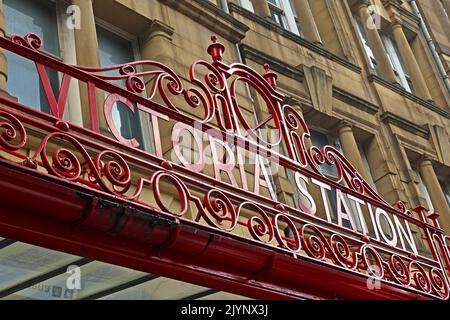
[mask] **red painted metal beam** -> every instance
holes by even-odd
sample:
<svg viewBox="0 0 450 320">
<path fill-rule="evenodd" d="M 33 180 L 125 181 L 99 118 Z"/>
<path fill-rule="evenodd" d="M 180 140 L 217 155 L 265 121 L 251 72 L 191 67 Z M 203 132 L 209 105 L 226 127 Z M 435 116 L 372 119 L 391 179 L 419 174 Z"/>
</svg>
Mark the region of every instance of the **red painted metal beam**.
<svg viewBox="0 0 450 320">
<path fill-rule="evenodd" d="M 201 285 L 260 299 L 411 299 L 424 298 L 416 293 L 383 283 L 380 290 L 369 290 L 366 285 L 366 278 L 302 258 L 297 258 L 220 235 L 154 211 L 143 212 L 125 205 L 112 196 L 100 196 L 94 191 L 78 190 L 49 176 L 0 160 L 0 236 L 9 238 L 69 253 Z"/>
</svg>

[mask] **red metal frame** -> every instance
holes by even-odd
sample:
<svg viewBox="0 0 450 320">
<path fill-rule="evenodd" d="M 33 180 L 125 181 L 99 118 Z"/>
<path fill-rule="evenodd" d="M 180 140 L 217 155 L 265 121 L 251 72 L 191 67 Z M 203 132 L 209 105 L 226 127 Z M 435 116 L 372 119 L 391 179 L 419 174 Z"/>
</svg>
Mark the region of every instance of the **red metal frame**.
<svg viewBox="0 0 450 320">
<path fill-rule="evenodd" d="M 293 107 L 283 104 L 284 96 L 276 90 L 276 76 L 265 64 L 263 76 L 243 64 L 224 65 L 221 57 L 225 49 L 214 36 L 208 50 L 214 62 L 197 61 L 190 67 L 189 74 L 191 87 L 187 88 L 171 69 L 155 61 L 141 61 L 108 68 L 90 68 L 67 65 L 38 52 L 42 42 L 35 34 L 0 39 L 0 47 L 34 61 L 50 105 L 52 116 L 42 113 L 0 96 L 0 149 L 9 154 L 8 160 L 0 156 L 0 205 L 0 235 L 121 265 L 260 298 L 429 298 L 448 299 L 450 263 L 449 239 L 439 227 L 436 214 L 425 215 L 423 208 L 417 207 L 414 214 L 401 203 L 395 208 L 386 203 L 370 186 L 339 151 L 329 146 L 306 148 L 305 140 L 310 137 L 307 125 Z M 156 112 L 190 126 L 200 123 L 202 131 L 212 132 L 285 167 L 327 184 L 419 227 L 426 235 L 433 259 L 419 256 L 310 215 L 300 210 L 220 181 L 136 148 L 136 141 L 125 140 L 113 127 L 108 105 L 103 106 L 107 123 L 116 140 L 100 133 L 95 93 L 99 88 L 125 101 L 130 109 L 136 108 L 149 113 Z M 62 120 L 71 78 L 88 83 L 91 130 L 75 126 Z M 263 98 L 272 116 L 252 128 L 246 121 L 236 100 L 237 82 L 249 83 Z M 171 212 L 162 199 L 160 189 L 163 180 L 176 187 L 181 205 L 180 212 Z M 201 119 L 193 119 L 175 106 L 171 98 L 182 95 L 189 107 L 202 108 L 204 115 Z M 55 97 L 43 66 L 63 73 L 59 98 Z M 269 121 L 274 121 L 278 135 L 277 142 L 267 142 L 258 135 L 258 129 Z M 43 135 L 39 147 L 30 155 L 23 154 L 29 138 L 36 131 Z M 319 169 L 321 165 L 334 166 L 339 174 L 336 182 L 326 178 Z M 366 286 L 368 277 L 382 282 L 382 290 L 371 290 Z M 141 198 L 144 189 L 153 192 L 156 203 L 151 205 Z M 237 225 L 247 228 L 252 238 L 244 238 L 234 232 Z M 147 97 L 140 96 L 145 91 L 144 77 L 153 77 Z M 288 238 L 279 227 L 280 220 L 294 232 Z M 196 71 L 200 66 L 208 71 L 203 80 L 197 78 Z M 131 178 L 131 167 L 144 173 L 136 181 Z M 111 80 L 125 80 L 126 89 L 110 84 Z M 282 144 L 288 155 L 277 154 L 274 149 Z M 193 220 L 187 217 L 188 208 L 197 212 Z M 240 214 L 243 209 L 251 209 L 252 215 L 244 217 Z M 104 75 L 105 71 L 119 71 L 117 76 Z M 25 197 L 35 199 L 36 203 L 20 201 Z M 153 101 L 157 91 L 163 103 Z M 202 193 L 203 197 L 193 194 L 192 187 Z M 137 65 L 149 70 L 136 72 Z M 210 123 L 217 119 L 217 128 Z"/>
</svg>

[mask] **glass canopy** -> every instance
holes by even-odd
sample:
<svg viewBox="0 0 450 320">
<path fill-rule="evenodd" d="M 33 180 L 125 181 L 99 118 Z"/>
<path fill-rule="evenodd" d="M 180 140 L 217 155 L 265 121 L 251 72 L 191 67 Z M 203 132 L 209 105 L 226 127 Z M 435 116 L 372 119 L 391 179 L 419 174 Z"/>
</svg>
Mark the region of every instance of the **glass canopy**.
<svg viewBox="0 0 450 320">
<path fill-rule="evenodd" d="M 197 285 L 114 265 L 77 256 L 7 239 L 0 238 L 0 299 L 9 300 L 137 300 L 149 300 L 214 299 L 248 299 L 248 298 Z M 79 281 L 74 280 L 78 274 Z"/>
</svg>

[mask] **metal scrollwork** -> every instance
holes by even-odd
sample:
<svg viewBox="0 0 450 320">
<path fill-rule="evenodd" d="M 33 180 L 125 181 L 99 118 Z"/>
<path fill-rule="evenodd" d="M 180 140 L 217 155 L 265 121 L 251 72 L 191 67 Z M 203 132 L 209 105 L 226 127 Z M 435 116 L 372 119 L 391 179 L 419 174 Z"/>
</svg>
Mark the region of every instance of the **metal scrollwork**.
<svg viewBox="0 0 450 320">
<path fill-rule="evenodd" d="M 120 143 L 108 148 L 103 142 L 88 141 L 85 136 L 101 137 L 90 131 L 80 128 L 73 130 L 63 123 L 55 124 L 55 117 L 34 113 L 33 117 L 11 112 L 0 104 L 0 146 L 5 153 L 23 160 L 22 164 L 42 174 L 43 169 L 54 178 L 100 190 L 130 204 L 142 205 L 161 214 L 168 214 L 180 220 L 191 219 L 190 223 L 200 223 L 218 233 L 239 233 L 235 230 L 249 234 L 245 237 L 261 245 L 295 257 L 303 257 L 385 282 L 415 290 L 428 296 L 449 299 L 449 283 L 446 269 L 450 270 L 450 238 L 440 230 L 425 223 L 426 219 L 416 221 L 404 203 L 398 202 L 392 212 L 408 216 L 428 233 L 432 247 L 440 249 L 441 256 L 434 251 L 434 261 L 399 249 L 387 248 L 380 242 L 365 241 L 350 231 L 312 223 L 313 218 L 282 204 L 274 205 L 270 200 L 258 195 L 238 194 L 240 190 L 219 186 L 192 172 L 173 170 L 174 165 L 153 155 L 143 160 L 142 153 L 135 157 L 120 151 Z M 231 134 L 236 142 L 240 139 L 248 145 L 254 141 L 270 150 L 282 144 L 287 148 L 287 158 L 279 155 L 284 164 L 294 165 L 314 175 L 322 175 L 321 166 L 330 166 L 336 168 L 337 178 L 332 183 L 338 183 L 378 204 L 387 204 L 368 184 L 341 152 L 330 146 L 319 148 L 315 146 L 307 147 L 310 132 L 303 118 L 294 107 L 283 103 L 285 96 L 276 90 L 276 75 L 265 65 L 265 73 L 261 74 L 242 64 L 226 64 L 222 62 L 223 46 L 214 37 L 209 49 L 213 62 L 197 61 L 190 66 L 188 81 L 184 81 L 171 69 L 156 61 L 145 60 L 104 68 L 66 67 L 75 73 L 85 72 L 96 78 L 90 81 L 108 81 L 113 84 L 122 83 L 131 94 L 146 93 L 149 104 L 142 107 L 150 109 L 155 103 L 167 109 L 173 114 L 184 112 L 172 101 L 184 99 L 189 108 L 201 108 L 199 122 L 216 124 L 223 134 Z M 254 125 L 248 124 L 237 98 L 237 87 L 240 82 L 249 86 L 262 97 L 269 114 L 268 118 Z M 23 37 L 11 35 L 9 46 L 24 46 L 31 53 L 42 47 L 42 40 L 36 35 L 31 33 Z M 37 149 L 30 157 L 19 152 L 24 150 L 27 142 L 27 131 L 35 133 L 37 127 L 44 134 Z M 260 136 L 259 130 L 269 122 L 274 124 L 277 136 L 273 142 Z M 134 164 L 146 172 L 145 177 L 131 178 Z M 144 191 L 150 191 L 152 196 L 142 200 Z M 171 190 L 169 201 L 164 194 L 167 188 Z M 192 118 L 186 116 L 185 123 L 192 123 Z M 110 86 L 111 91 L 120 91 L 114 86 Z M 172 205 L 173 196 L 179 201 Z M 197 214 L 192 219 L 188 213 Z"/>
<path fill-rule="evenodd" d="M 26 143 L 27 137 L 26 131 L 20 120 L 16 117 L 4 111 L 0 111 L 0 118 L 6 119 L 6 121 L 0 121 L 0 146 L 7 150 L 12 151 L 19 150 L 24 147 Z"/>
</svg>

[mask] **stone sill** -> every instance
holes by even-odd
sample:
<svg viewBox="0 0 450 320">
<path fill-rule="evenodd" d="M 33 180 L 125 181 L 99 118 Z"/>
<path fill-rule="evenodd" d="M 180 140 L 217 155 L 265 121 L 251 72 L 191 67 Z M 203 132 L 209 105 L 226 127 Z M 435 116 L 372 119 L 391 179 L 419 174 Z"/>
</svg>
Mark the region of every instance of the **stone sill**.
<svg viewBox="0 0 450 320">
<path fill-rule="evenodd" d="M 267 55 L 260 51 L 250 46 L 241 43 L 239 47 L 244 58 L 248 58 L 262 65 L 266 63 L 270 65 L 271 70 L 278 73 L 295 80 L 302 82 L 304 81 L 304 73 L 302 69 L 297 68 L 271 56 Z"/>
<path fill-rule="evenodd" d="M 262 65 L 267 62 L 273 71 L 300 82 L 304 82 L 304 73 L 301 66 L 296 67 L 289 65 L 282 61 L 267 55 L 260 51 L 259 51 L 252 47 L 242 44 L 240 46 L 243 58 L 248 58 Z M 333 97 L 369 114 L 374 115 L 379 111 L 379 107 L 344 90 L 333 85 Z"/>
<path fill-rule="evenodd" d="M 245 33 L 249 30 L 249 27 L 239 21 L 229 14 L 228 14 L 208 0 L 160 0 L 158 1 L 182 13 L 203 25 L 220 36 L 234 43 L 238 43 L 241 39 L 245 37 Z"/>
<path fill-rule="evenodd" d="M 383 122 L 387 123 L 392 124 L 409 132 L 415 135 L 421 136 L 422 137 L 426 139 L 429 139 L 430 131 L 428 127 L 424 126 L 418 125 L 410 121 L 396 115 L 390 112 L 385 112 L 385 113 L 381 115 L 380 120 Z"/>
</svg>

